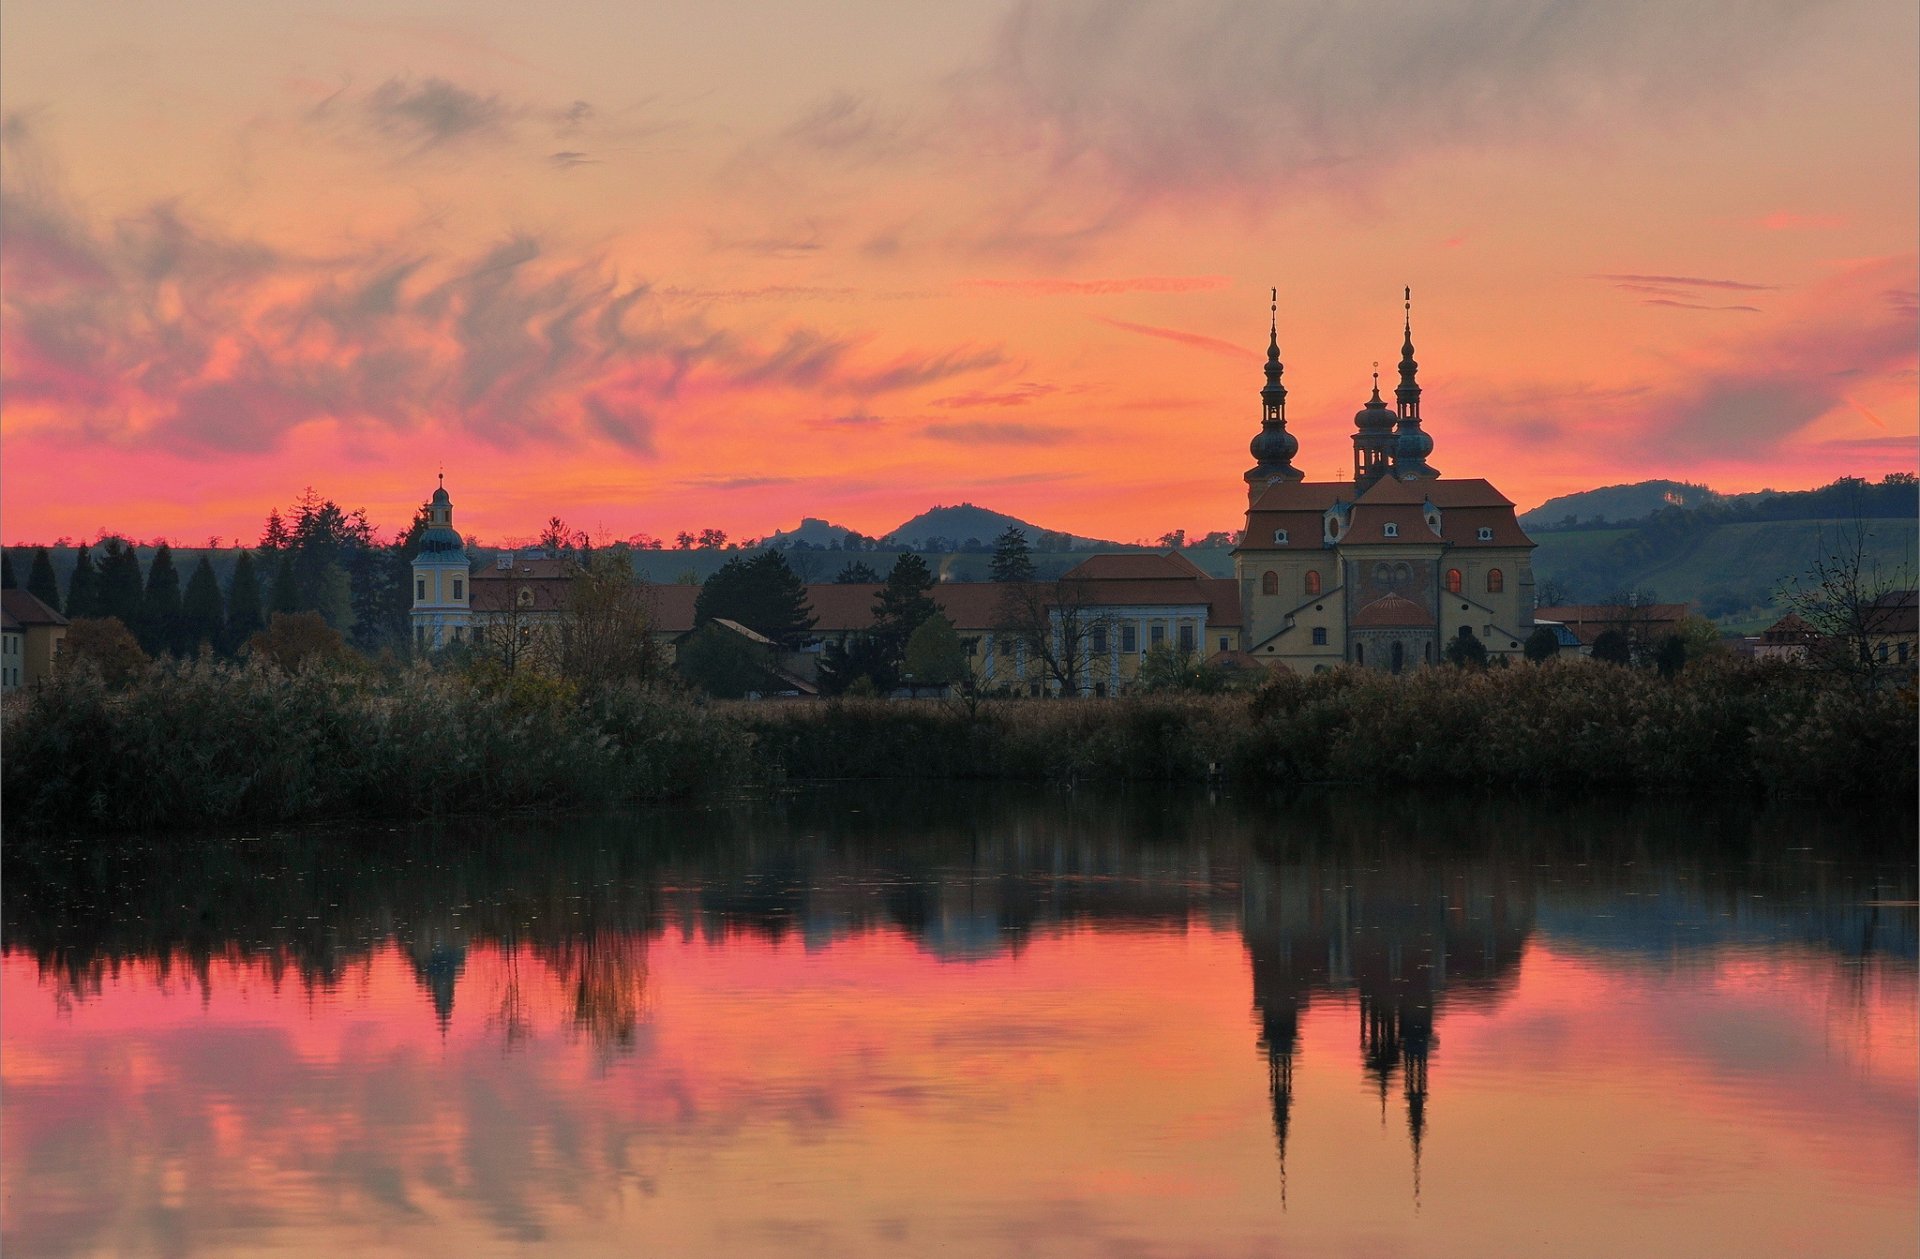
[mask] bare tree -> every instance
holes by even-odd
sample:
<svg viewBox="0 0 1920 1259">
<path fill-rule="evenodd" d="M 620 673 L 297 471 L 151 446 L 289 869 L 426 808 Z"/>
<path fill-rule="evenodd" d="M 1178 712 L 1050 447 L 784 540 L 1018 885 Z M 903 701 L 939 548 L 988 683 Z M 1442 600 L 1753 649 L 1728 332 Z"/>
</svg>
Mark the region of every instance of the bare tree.
<svg viewBox="0 0 1920 1259">
<path fill-rule="evenodd" d="M 1863 692 L 1879 685 L 1889 666 L 1874 650 L 1874 638 L 1893 629 L 1898 594 L 1914 589 L 1914 572 L 1910 553 L 1890 571 L 1884 571 L 1870 541 L 1874 535 L 1865 518 L 1859 516 L 1841 527 L 1831 541 L 1823 528 L 1816 546 L 1820 555 L 1801 576 L 1791 577 L 1779 593 L 1779 602 L 1806 623 L 1820 638 L 1808 651 L 1810 664 L 1842 676 Z"/>
<path fill-rule="evenodd" d="M 564 675 L 588 688 L 627 680 L 646 681 L 660 673 L 660 651 L 652 636 L 654 618 L 650 587 L 635 583 L 631 556 L 625 546 L 614 546 L 594 554 L 575 568 L 569 587 L 567 608 L 557 623 L 558 664 Z"/>
<path fill-rule="evenodd" d="M 1037 662 L 1062 695 L 1075 696 L 1091 684 L 1092 666 L 1101 654 L 1094 649 L 1113 629 L 1112 615 L 1097 600 L 1097 587 L 1090 581 L 1064 576 L 1049 582 L 1005 583 L 999 604 L 1000 631 L 1014 634 L 1025 646 L 1029 659 Z"/>
<path fill-rule="evenodd" d="M 536 608 L 530 598 L 516 597 L 509 598 L 505 607 L 488 610 L 475 616 L 470 630 L 471 649 L 474 656 L 512 674 L 522 670 L 551 668 L 557 657 L 557 633 L 556 618 L 553 610 Z"/>
</svg>

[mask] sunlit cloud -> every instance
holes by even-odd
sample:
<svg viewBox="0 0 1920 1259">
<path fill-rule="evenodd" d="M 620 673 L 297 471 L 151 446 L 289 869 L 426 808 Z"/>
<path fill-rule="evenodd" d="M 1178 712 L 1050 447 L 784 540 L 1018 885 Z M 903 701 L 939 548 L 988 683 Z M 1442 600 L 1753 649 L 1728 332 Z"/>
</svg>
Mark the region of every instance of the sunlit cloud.
<svg viewBox="0 0 1920 1259">
<path fill-rule="evenodd" d="M 1257 360 L 1259 356 L 1245 346 L 1202 334 L 1176 329 L 1145 325 L 1112 318 L 1097 317 L 1097 321 L 1111 327 L 1139 335 L 1151 337 L 1235 359 Z"/>
</svg>

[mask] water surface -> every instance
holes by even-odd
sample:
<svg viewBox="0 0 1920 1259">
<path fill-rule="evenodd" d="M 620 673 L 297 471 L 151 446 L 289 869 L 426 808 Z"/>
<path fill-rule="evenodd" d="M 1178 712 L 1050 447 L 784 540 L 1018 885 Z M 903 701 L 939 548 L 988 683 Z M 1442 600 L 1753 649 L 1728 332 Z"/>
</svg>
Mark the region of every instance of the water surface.
<svg viewBox="0 0 1920 1259">
<path fill-rule="evenodd" d="M 0 983 L 1 1201 L 7 1254 L 566 1254 L 1910 1255 L 1916 1226 L 1915 867 L 1911 817 L 1864 819 L 1677 805 L 1587 806 L 1349 800 L 829 790 L 779 802 L 620 817 L 320 831 L 114 845 L 10 846 Z"/>
</svg>

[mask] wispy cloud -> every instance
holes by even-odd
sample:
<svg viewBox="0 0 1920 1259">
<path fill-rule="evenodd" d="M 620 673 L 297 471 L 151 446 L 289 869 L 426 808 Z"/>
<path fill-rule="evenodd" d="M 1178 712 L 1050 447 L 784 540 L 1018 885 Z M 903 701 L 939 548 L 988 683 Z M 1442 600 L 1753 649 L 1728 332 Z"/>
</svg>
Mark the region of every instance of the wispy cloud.
<svg viewBox="0 0 1920 1259">
<path fill-rule="evenodd" d="M 1002 408 L 1024 406 L 1036 400 L 1062 392 L 1058 385 L 1029 382 L 1023 382 L 1008 391 L 977 390 L 935 399 L 928 405 L 945 409 L 969 409 L 985 407 Z"/>
<path fill-rule="evenodd" d="M 1182 330 L 1141 324 L 1105 317 L 1096 317 L 1097 321 L 1111 327 L 1139 335 L 1165 340 L 1231 358 L 1256 361 L 1260 356 L 1250 349 L 1218 338 Z"/>
<path fill-rule="evenodd" d="M 596 257 L 553 256 L 539 236 L 514 234 L 472 254 L 438 253 L 400 240 L 324 257 L 299 256 L 230 235 L 161 205 L 102 229 L 60 198 L 52 182 L 31 175 L 41 164 L 26 126 L 5 132 L 10 179 L 0 195 L 6 238 L 0 254 L 4 383 L 12 429 L 117 445 L 215 451 L 268 451 L 307 424 L 331 420 L 347 430 L 447 427 L 493 447 L 603 445 L 643 458 L 656 452 L 662 423 L 725 396 L 764 395 L 785 407 L 797 396 L 856 404 L 1004 364 L 1004 352 L 988 345 L 879 350 L 879 335 L 794 327 L 772 341 L 711 325 L 709 307 L 683 301 L 664 303 L 648 284 L 619 278 Z"/>
<path fill-rule="evenodd" d="M 1036 425 L 1012 422 L 975 421 L 943 422 L 927 424 L 919 431 L 925 436 L 938 441 L 969 445 L 1050 445 L 1066 440 L 1069 434 L 1059 429 Z"/>
<path fill-rule="evenodd" d="M 1595 278 L 1613 283 L 1618 287 L 1663 286 L 1687 289 L 1711 289 L 1741 291 L 1775 291 L 1779 286 L 1724 279 L 1669 275 L 1641 274 L 1599 274 Z"/>
<path fill-rule="evenodd" d="M 483 95 L 436 76 L 416 82 L 405 78 L 391 78 L 374 89 L 361 102 L 361 110 L 377 130 L 397 138 L 421 152 L 454 143 L 500 133 L 512 115 L 498 95 Z"/>
<path fill-rule="evenodd" d="M 1231 286 L 1232 281 L 1223 275 L 1202 276 L 1149 276 L 1125 278 L 1081 280 L 1057 279 L 979 279 L 962 281 L 961 289 L 973 289 L 1027 296 L 1100 295 L 1142 292 L 1149 293 L 1178 293 L 1224 289 Z"/>
</svg>

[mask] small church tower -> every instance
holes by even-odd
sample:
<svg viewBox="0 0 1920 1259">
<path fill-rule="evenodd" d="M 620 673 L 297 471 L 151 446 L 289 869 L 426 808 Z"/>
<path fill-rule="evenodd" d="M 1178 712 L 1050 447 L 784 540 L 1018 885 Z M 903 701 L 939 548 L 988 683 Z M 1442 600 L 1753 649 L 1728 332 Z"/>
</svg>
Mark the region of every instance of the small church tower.
<svg viewBox="0 0 1920 1259">
<path fill-rule="evenodd" d="M 432 650 L 467 639 L 471 622 L 470 601 L 470 565 L 461 535 L 452 526 L 452 503 L 442 477 L 427 506 L 428 522 L 412 561 L 413 584 L 411 616 L 415 649 Z"/>
</svg>

